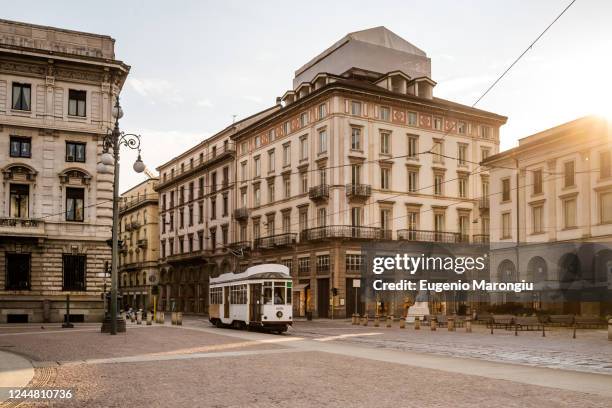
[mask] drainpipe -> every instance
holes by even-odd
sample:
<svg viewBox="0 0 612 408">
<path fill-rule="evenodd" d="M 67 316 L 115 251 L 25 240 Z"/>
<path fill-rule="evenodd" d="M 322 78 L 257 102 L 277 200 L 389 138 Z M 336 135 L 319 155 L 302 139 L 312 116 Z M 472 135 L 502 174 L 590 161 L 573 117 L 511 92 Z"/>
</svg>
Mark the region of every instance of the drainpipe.
<svg viewBox="0 0 612 408">
<path fill-rule="evenodd" d="M 520 194 L 520 190 L 519 186 L 520 178 L 520 171 L 518 158 L 515 159 L 515 163 L 517 171 L 516 176 L 516 250 L 517 270 L 516 268 L 517 274 L 517 279 L 521 278 L 520 277 L 520 253 L 519 249 L 520 241 L 520 220 L 519 222 L 520 214 L 520 200 L 519 202 Z"/>
</svg>

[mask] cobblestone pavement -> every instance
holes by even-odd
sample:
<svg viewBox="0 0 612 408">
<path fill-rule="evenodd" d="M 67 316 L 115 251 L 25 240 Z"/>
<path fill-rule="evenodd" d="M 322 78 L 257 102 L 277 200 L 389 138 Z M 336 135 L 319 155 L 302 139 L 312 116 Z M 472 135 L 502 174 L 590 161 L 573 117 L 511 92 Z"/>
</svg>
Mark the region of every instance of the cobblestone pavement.
<svg viewBox="0 0 612 408">
<path fill-rule="evenodd" d="M 612 342 L 607 340 L 607 330 L 578 330 L 576 339 L 572 339 L 573 330 L 566 328 L 547 328 L 545 337 L 539 332 L 519 332 L 517 337 L 514 332 L 496 328 L 493 335 L 483 325 L 473 325 L 473 333 L 466 333 L 464 328 L 457 328 L 455 332 L 450 332 L 445 328 L 439 328 L 433 333 L 427 325 L 418 330 L 409 325 L 404 329 L 399 329 L 396 321 L 393 328 L 386 328 L 384 324 L 377 328 L 372 327 L 372 322 L 366 327 L 352 325 L 347 321 L 318 320 L 310 322 L 296 322 L 289 334 L 307 338 L 317 338 L 342 333 L 355 333 L 371 331 L 375 329 L 383 334 L 378 336 L 352 337 L 343 339 L 347 342 L 372 347 L 414 351 L 459 357 L 476 358 L 492 361 L 507 362 L 542 367 L 557 368 L 580 371 L 612 374 Z"/>
<path fill-rule="evenodd" d="M 184 328 L 128 325 L 128 333 L 112 336 L 99 333 L 99 327 L 79 325 L 73 330 L 27 328 L 21 331 L 0 329 L 0 349 L 27 356 L 34 361 L 37 373 L 31 385 L 43 384 L 47 387 L 71 387 L 77 397 L 72 401 L 56 402 L 49 406 L 88 407 L 309 407 L 409 407 L 466 406 L 545 407 L 573 406 L 612 407 L 612 393 L 597 394 L 539 385 L 421 367 L 400 361 L 406 354 L 402 348 L 439 353 L 445 348 L 453 347 L 471 353 L 480 348 L 505 350 L 536 349 L 525 357 L 528 361 L 541 350 L 557 350 L 560 354 L 573 350 L 579 355 L 590 349 L 596 355 L 609 354 L 608 344 L 600 341 L 597 332 L 580 332 L 576 341 L 565 340 L 563 332 L 554 333 L 542 340 L 533 333 L 521 333 L 518 338 L 500 332 L 491 337 L 481 329 L 471 334 L 441 330 L 435 332 L 352 326 L 344 321 L 297 322 L 287 335 L 280 336 L 213 328 L 203 319 L 186 318 Z M 366 353 L 384 353 L 397 361 L 381 361 L 333 351 L 351 347 Z M 608 376 L 576 373 L 575 376 L 592 376 L 605 386 Z M 29 403 L 21 407 L 47 405 Z M 566 372 L 548 369 L 547 373 Z M 478 347 L 469 345 L 480 342 L 484 344 Z"/>
</svg>

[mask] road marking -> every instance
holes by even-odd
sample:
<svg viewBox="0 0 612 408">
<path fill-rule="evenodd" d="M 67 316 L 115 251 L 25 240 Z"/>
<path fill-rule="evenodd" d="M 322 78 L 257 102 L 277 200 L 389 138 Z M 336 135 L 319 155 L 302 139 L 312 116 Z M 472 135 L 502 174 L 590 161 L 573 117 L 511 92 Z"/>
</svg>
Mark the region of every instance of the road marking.
<svg viewBox="0 0 612 408">
<path fill-rule="evenodd" d="M 313 340 L 321 342 L 331 341 L 353 337 L 370 336 L 381 335 L 384 333 L 376 332 L 369 332 L 367 333 L 343 334 L 341 335 L 331 336 L 313 339 Z"/>
</svg>

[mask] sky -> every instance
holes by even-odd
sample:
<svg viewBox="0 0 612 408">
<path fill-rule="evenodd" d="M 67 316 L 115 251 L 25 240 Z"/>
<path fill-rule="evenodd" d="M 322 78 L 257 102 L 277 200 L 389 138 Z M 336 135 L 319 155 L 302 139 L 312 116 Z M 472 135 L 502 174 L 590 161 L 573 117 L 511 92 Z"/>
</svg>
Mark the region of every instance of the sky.
<svg viewBox="0 0 612 408">
<path fill-rule="evenodd" d="M 20 2 L 4 2 L 0 18 L 109 35 L 116 39 L 116 57 L 132 67 L 121 95 L 121 101 L 125 114 L 120 124 L 123 131 L 142 135 L 142 158 L 151 170 L 230 124 L 234 116 L 240 119 L 273 105 L 276 98 L 291 88 L 295 70 L 348 33 L 382 25 L 426 52 L 432 63 L 432 79 L 436 81 L 435 96 L 471 106 L 486 89 L 572 0 L 444 1 L 259 1 L 129 1 L 77 2 L 68 0 L 30 1 L 27 8 Z M 569 10 L 476 107 L 509 117 L 500 134 L 502 150 L 515 146 L 520 138 L 588 114 L 612 115 L 612 107 L 607 96 L 612 94 L 612 0 L 577 0 Z M 131 168 L 135 154 L 122 152 L 121 192 L 146 178 L 134 173 Z"/>
</svg>

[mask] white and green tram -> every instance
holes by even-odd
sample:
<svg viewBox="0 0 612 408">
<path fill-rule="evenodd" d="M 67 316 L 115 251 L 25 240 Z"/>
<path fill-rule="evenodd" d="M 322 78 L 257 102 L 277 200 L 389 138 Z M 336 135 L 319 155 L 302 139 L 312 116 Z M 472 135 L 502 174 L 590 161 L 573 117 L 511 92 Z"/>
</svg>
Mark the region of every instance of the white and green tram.
<svg viewBox="0 0 612 408">
<path fill-rule="evenodd" d="M 210 277 L 209 321 L 217 327 L 250 328 L 257 328 L 280 333 L 285 332 L 292 323 L 292 280 L 287 267 L 279 264 L 263 264 L 250 267 L 241 273 L 226 273 L 214 278 Z"/>
</svg>

